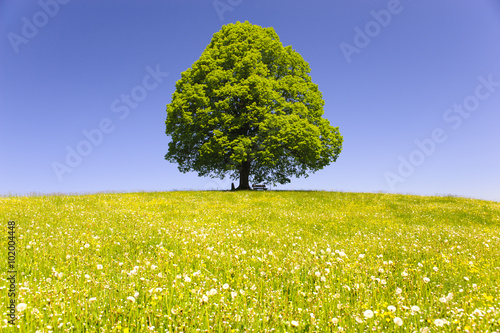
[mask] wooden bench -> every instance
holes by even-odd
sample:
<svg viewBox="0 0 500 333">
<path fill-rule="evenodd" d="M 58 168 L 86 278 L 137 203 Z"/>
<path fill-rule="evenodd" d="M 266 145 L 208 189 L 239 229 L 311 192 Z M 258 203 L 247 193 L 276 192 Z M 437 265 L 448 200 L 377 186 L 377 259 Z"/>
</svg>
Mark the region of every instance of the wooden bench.
<svg viewBox="0 0 500 333">
<path fill-rule="evenodd" d="M 264 185 L 260 185 L 252 184 L 252 188 L 255 190 L 267 190 L 268 188 Z"/>
</svg>

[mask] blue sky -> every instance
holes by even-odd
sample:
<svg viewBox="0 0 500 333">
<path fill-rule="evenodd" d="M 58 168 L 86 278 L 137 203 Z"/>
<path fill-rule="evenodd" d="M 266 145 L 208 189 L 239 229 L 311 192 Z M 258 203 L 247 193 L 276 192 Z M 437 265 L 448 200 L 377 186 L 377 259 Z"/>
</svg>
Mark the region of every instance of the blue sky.
<svg viewBox="0 0 500 333">
<path fill-rule="evenodd" d="M 175 165 L 164 160 L 169 138 L 165 134 L 165 105 L 169 103 L 181 73 L 197 60 L 215 33 L 225 24 L 245 20 L 264 27 L 273 26 L 284 45 L 291 45 L 310 64 L 312 80 L 319 86 L 325 100 L 325 115 L 344 137 L 343 151 L 336 162 L 307 178 L 292 178 L 292 183 L 276 189 L 313 189 L 347 191 L 406 193 L 428 195 L 456 195 L 500 201 L 500 2 L 493 0 L 316 1 L 312 2 L 264 0 L 118 1 L 42 0 L 38 1 L 1 1 L 0 7 L 0 194 L 55 193 L 83 193 L 103 191 L 154 191 L 192 189 L 229 188 L 232 181 L 198 177 L 196 173 L 180 173 Z"/>
</svg>

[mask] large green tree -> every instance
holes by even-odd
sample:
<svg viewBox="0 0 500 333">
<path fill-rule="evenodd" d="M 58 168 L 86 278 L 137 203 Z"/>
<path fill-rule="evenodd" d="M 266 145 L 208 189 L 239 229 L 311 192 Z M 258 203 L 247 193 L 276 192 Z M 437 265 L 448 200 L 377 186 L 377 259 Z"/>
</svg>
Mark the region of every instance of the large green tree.
<svg viewBox="0 0 500 333">
<path fill-rule="evenodd" d="M 224 25 L 213 37 L 201 56 L 191 67 L 181 74 L 171 101 L 167 106 L 166 133 L 171 136 L 168 152 L 165 157 L 168 161 L 177 162 L 180 172 L 197 171 L 200 176 L 208 176 L 222 179 L 228 174 L 233 179 L 239 179 L 238 189 L 249 189 L 249 181 L 284 184 L 290 182 L 290 176 L 308 176 L 308 172 L 315 172 L 335 161 L 341 151 L 343 139 L 337 127 L 332 127 L 327 119 L 322 118 L 324 101 L 318 87 L 311 81 L 309 64 L 290 46 L 284 47 L 273 28 L 263 28 L 248 22 Z"/>
</svg>

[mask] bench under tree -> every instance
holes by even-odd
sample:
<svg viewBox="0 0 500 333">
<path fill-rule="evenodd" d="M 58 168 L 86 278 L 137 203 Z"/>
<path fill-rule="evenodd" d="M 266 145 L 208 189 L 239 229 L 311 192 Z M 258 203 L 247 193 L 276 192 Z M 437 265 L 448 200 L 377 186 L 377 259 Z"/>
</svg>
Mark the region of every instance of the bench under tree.
<svg viewBox="0 0 500 333">
<path fill-rule="evenodd" d="M 264 185 L 252 184 L 252 188 L 255 190 L 266 190 L 269 189 L 265 186 L 267 185 Z"/>
</svg>

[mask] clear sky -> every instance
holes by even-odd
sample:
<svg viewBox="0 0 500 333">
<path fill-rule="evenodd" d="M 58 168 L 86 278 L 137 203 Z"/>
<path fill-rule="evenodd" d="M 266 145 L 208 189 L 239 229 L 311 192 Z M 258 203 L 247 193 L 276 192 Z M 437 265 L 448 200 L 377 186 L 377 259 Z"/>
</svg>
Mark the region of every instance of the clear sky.
<svg viewBox="0 0 500 333">
<path fill-rule="evenodd" d="M 175 165 L 164 160 L 169 138 L 165 134 L 166 105 L 170 100 L 179 76 L 197 60 L 215 33 L 225 24 L 245 20 L 264 27 L 273 26 L 284 45 L 291 45 L 310 64 L 312 81 L 318 84 L 326 103 L 324 115 L 344 136 L 343 150 L 336 162 L 307 178 L 292 178 L 292 183 L 276 189 L 314 189 L 346 191 L 407 193 L 429 195 L 456 195 L 500 201 L 500 2 L 496 0 L 412 0 L 390 1 L 206 0 L 160 1 L 88 0 L 43 0 L 39 1 L 0 1 L 0 194 L 55 193 L 85 193 L 103 191 L 154 191 L 192 189 L 229 188 L 232 181 L 198 177 L 196 173 L 181 174 Z"/>
</svg>

